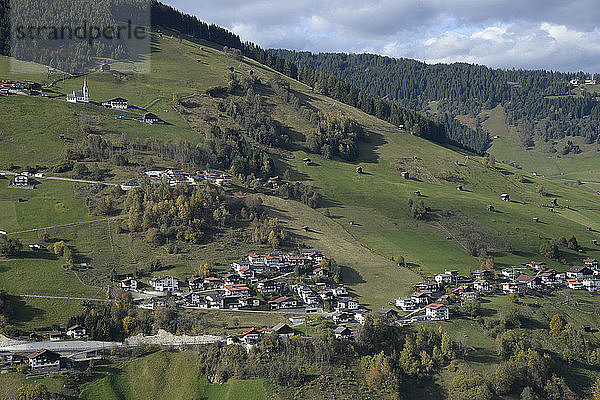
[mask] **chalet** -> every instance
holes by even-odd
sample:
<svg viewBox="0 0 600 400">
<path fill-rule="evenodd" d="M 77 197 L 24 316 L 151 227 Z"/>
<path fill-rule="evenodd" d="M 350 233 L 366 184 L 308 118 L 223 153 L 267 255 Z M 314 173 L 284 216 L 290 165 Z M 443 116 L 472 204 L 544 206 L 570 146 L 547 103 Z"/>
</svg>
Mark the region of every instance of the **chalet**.
<svg viewBox="0 0 600 400">
<path fill-rule="evenodd" d="M 595 277 L 584 279 L 582 282 L 584 288 L 590 292 L 595 292 L 599 290 L 600 290 L 600 277 L 596 276 L 593 276 Z"/>
<path fill-rule="evenodd" d="M 542 283 L 540 277 L 536 276 L 521 274 L 516 278 L 515 282 L 520 283 L 525 283 L 528 289 L 536 289 L 540 288 Z"/>
<path fill-rule="evenodd" d="M 474 281 L 473 286 L 474 289 L 479 292 L 491 292 L 493 289 L 491 283 L 486 280 L 481 279 L 479 280 Z"/>
<path fill-rule="evenodd" d="M 50 341 L 57 341 L 61 340 L 63 336 L 62 332 L 58 331 L 52 331 L 48 333 L 47 332 L 47 336 Z"/>
<path fill-rule="evenodd" d="M 416 285 L 415 284 L 415 289 L 418 291 L 430 291 L 434 292 L 438 291 L 439 287 L 439 286 L 438 282 L 434 281 L 426 281 L 428 282 L 423 282 Z"/>
<path fill-rule="evenodd" d="M 398 314 L 395 310 L 386 308 L 378 308 L 374 310 L 375 314 L 387 320 L 387 321 L 391 321 L 397 319 L 398 315 Z"/>
<path fill-rule="evenodd" d="M 127 277 L 127 278 L 120 281 L 120 285 L 122 290 L 125 291 L 137 291 L 138 285 L 138 281 L 132 277 Z"/>
<path fill-rule="evenodd" d="M 584 260 L 584 264 L 585 266 L 593 269 L 597 269 L 598 267 L 598 262 L 596 259 L 588 258 Z"/>
<path fill-rule="evenodd" d="M 580 282 L 587 278 L 591 277 L 593 274 L 593 270 L 590 268 L 586 266 L 572 266 L 566 273 L 567 278 L 575 279 Z"/>
<path fill-rule="evenodd" d="M 365 309 L 359 309 L 354 311 L 354 320 L 359 323 L 362 324 L 365 322 L 366 318 L 369 313 L 369 311 Z"/>
<path fill-rule="evenodd" d="M 328 272 L 326 269 L 319 267 L 317 268 L 316 268 L 312 271 L 312 275 L 315 277 L 326 277 L 328 276 Z"/>
<path fill-rule="evenodd" d="M 472 277 L 476 280 L 485 280 L 492 279 L 494 276 L 493 272 L 488 270 L 476 270 L 471 272 Z"/>
<path fill-rule="evenodd" d="M 584 289 L 583 283 L 573 278 L 567 278 L 566 281 L 567 287 L 574 290 Z"/>
<path fill-rule="evenodd" d="M 555 270 L 551 269 L 547 269 L 537 274 L 538 277 L 540 277 L 542 284 L 549 285 L 551 285 L 557 283 L 557 275 Z"/>
<path fill-rule="evenodd" d="M 333 293 L 330 291 L 332 290 L 319 290 L 317 293 L 319 297 L 323 300 L 329 300 L 333 299 Z"/>
<path fill-rule="evenodd" d="M 77 324 L 68 328 L 66 332 L 66 336 L 72 339 L 80 339 L 87 338 L 88 336 L 87 330 L 82 326 Z"/>
<path fill-rule="evenodd" d="M 247 344 L 255 344 L 259 342 L 264 332 L 263 328 L 259 330 L 253 327 L 250 328 L 246 328 L 242 329 L 241 336 L 241 340 Z"/>
<path fill-rule="evenodd" d="M 207 308 L 218 309 L 224 309 L 225 307 L 225 303 L 224 298 L 222 295 L 210 294 L 205 296 L 205 301 L 206 299 Z"/>
<path fill-rule="evenodd" d="M 439 285 L 445 285 L 453 283 L 453 276 L 449 274 L 443 273 L 445 274 L 438 274 L 434 276 L 435 282 Z"/>
<path fill-rule="evenodd" d="M 353 337 L 353 332 L 348 327 L 344 326 L 339 326 L 335 328 L 333 332 L 336 339 L 352 339 Z"/>
<path fill-rule="evenodd" d="M 104 107 L 110 108 L 112 109 L 123 110 L 128 108 L 128 102 L 126 99 L 119 97 L 116 98 L 112 99 L 102 103 L 103 108 Z"/>
<path fill-rule="evenodd" d="M 242 278 L 239 274 L 229 273 L 223 276 L 224 283 L 226 286 L 229 285 L 233 285 L 240 284 Z"/>
<path fill-rule="evenodd" d="M 424 305 L 428 304 L 430 300 L 430 296 L 427 293 L 419 291 L 412 294 L 410 298 L 414 301 L 415 305 L 419 306 L 420 305 Z"/>
<path fill-rule="evenodd" d="M 434 303 L 426 306 L 425 309 L 426 314 L 426 319 L 431 320 L 449 320 L 449 311 L 448 307 L 442 304 L 438 303 Z"/>
<path fill-rule="evenodd" d="M 264 295 L 270 295 L 276 293 L 278 290 L 278 286 L 274 281 L 270 280 L 265 280 L 258 283 L 257 286 L 258 291 L 262 293 Z"/>
<path fill-rule="evenodd" d="M 60 361 L 61 357 L 60 354 L 54 352 L 46 349 L 42 349 L 28 355 L 28 362 L 30 367 L 33 372 L 56 372 L 60 370 Z"/>
<path fill-rule="evenodd" d="M 290 336 L 294 334 L 295 333 L 294 329 L 289 326 L 288 324 L 284 323 L 279 323 L 272 328 L 271 327 L 271 332 L 279 335 L 286 336 Z"/>
<path fill-rule="evenodd" d="M 242 284 L 238 284 L 240 285 L 226 285 L 224 289 L 225 289 L 224 292 L 225 296 L 232 297 L 246 297 L 250 295 L 250 290 L 247 285 Z"/>
<path fill-rule="evenodd" d="M 335 311 L 332 315 L 332 318 L 333 322 L 337 324 L 342 323 L 346 323 L 351 322 L 356 319 L 356 314 L 352 312 L 348 311 L 344 311 L 338 310 L 339 311 Z"/>
<path fill-rule="evenodd" d="M 515 268 L 505 268 L 501 270 L 502 277 L 503 276 L 509 279 L 515 279 L 515 278 L 520 272 Z"/>
<path fill-rule="evenodd" d="M 256 307 L 260 306 L 260 300 L 256 298 L 252 297 L 243 297 L 239 299 L 240 306 L 243 307 Z"/>
<path fill-rule="evenodd" d="M 546 264 L 543 262 L 533 262 L 533 261 L 524 265 L 535 271 L 541 271 L 545 269 L 546 268 Z"/>
<path fill-rule="evenodd" d="M 14 178 L 14 185 L 17 186 L 28 186 L 30 185 L 29 178 L 27 175 L 23 174 L 19 175 L 16 175 Z"/>
<path fill-rule="evenodd" d="M 161 119 L 156 115 L 152 113 L 146 113 L 143 117 L 143 122 L 147 124 L 157 124 L 162 123 Z"/>
<path fill-rule="evenodd" d="M 331 288 L 332 295 L 335 297 L 338 297 L 348 295 L 348 293 L 345 287 L 341 285 L 338 285 Z"/>
<path fill-rule="evenodd" d="M 460 294 L 460 297 L 461 303 L 465 303 L 472 302 L 479 300 L 480 296 L 479 292 L 473 291 L 467 291 L 469 292 L 464 292 Z"/>
<path fill-rule="evenodd" d="M 203 283 L 204 290 L 209 290 L 222 289 L 224 286 L 223 280 L 217 277 L 208 277 L 204 278 Z"/>
<path fill-rule="evenodd" d="M 89 91 L 86 78 L 84 78 L 84 82 L 83 85 L 82 90 L 76 90 L 69 94 L 67 94 L 66 101 L 72 103 L 89 103 L 90 101 L 89 95 Z"/>
<path fill-rule="evenodd" d="M 186 305 L 197 306 L 201 308 L 207 308 L 207 301 L 204 299 L 202 297 L 199 293 L 193 292 L 188 292 L 181 298 L 184 300 L 184 304 Z"/>
<path fill-rule="evenodd" d="M 506 283 L 502 283 L 502 289 L 505 294 L 522 293 L 526 290 L 527 286 L 527 282 L 504 282 Z"/>
<path fill-rule="evenodd" d="M 291 298 L 286 296 L 282 296 L 274 300 L 269 301 L 268 303 L 271 310 L 275 310 L 288 308 L 292 308 L 297 306 L 297 300 Z"/>
<path fill-rule="evenodd" d="M 414 310 L 418 308 L 416 303 L 414 299 L 410 297 L 402 297 L 395 299 L 395 306 L 405 311 L 409 311 Z"/>
<path fill-rule="evenodd" d="M 337 301 L 337 309 L 344 310 L 354 310 L 358 309 L 359 304 L 355 301 L 350 299 L 341 299 Z"/>
<path fill-rule="evenodd" d="M 178 290 L 179 286 L 179 282 L 177 279 L 170 276 L 160 275 L 149 280 L 149 284 L 157 291 L 171 291 Z"/>
<path fill-rule="evenodd" d="M 192 276 L 187 278 L 187 282 L 188 286 L 191 291 L 195 291 L 204 290 L 204 278 L 197 276 Z"/>
</svg>

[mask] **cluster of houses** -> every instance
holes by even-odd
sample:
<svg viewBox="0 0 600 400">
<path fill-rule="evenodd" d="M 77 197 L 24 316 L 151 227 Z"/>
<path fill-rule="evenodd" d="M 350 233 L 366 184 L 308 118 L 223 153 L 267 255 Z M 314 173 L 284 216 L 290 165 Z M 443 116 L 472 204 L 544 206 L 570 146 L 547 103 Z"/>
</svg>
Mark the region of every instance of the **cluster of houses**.
<svg viewBox="0 0 600 400">
<path fill-rule="evenodd" d="M 514 269 L 508 268 L 501 271 L 502 275 L 511 281 L 501 283 L 503 293 L 523 293 L 529 290 L 544 290 L 563 287 L 576 290 L 587 290 L 592 293 L 600 291 L 600 271 L 598 268 L 598 260 L 589 258 L 584 260 L 584 265 L 572 267 L 564 273 L 558 273 L 552 269 L 547 269 L 545 263 L 534 262 L 525 265 L 536 273 L 530 274 L 523 274 Z"/>
<path fill-rule="evenodd" d="M 9 188 L 33 188 L 37 182 L 34 178 L 43 178 L 45 174 L 41 173 L 36 173 L 34 174 L 27 171 L 23 171 L 12 178 L 9 184 Z"/>
<path fill-rule="evenodd" d="M 470 277 L 460 276 L 457 270 L 447 270 L 443 273 L 435 275 L 434 280 L 418 283 L 415 287 L 415 292 L 408 296 L 395 299 L 394 304 L 398 309 L 411 312 L 403 319 L 410 322 L 422 320 L 446 320 L 450 318 L 450 311 L 447 305 L 450 292 L 462 303 L 476 301 L 480 297 L 494 292 L 498 289 L 505 294 L 521 294 L 531 290 L 540 291 L 564 287 L 577 290 L 587 290 L 592 293 L 600 292 L 600 271 L 597 260 L 590 258 L 583 260 L 584 266 L 574 266 L 564 273 L 559 273 L 553 269 L 549 269 L 544 262 L 531 262 L 518 267 L 501 269 L 498 280 L 492 271 L 486 270 L 477 270 L 472 272 Z M 526 270 L 534 272 L 527 274 L 520 272 Z"/>
<path fill-rule="evenodd" d="M 21 81 L 15 80 L 0 80 L 0 95 L 20 94 L 21 95 L 37 95 L 41 94 L 42 90 L 42 85 L 38 83 L 28 80 Z"/>
<path fill-rule="evenodd" d="M 189 277 L 183 282 L 171 276 L 159 275 L 150 279 L 148 283 L 154 291 L 161 294 L 141 302 L 140 307 L 151 309 L 165 305 L 164 293 L 172 293 L 180 307 L 210 309 L 253 309 L 265 311 L 287 310 L 291 312 L 314 313 L 323 313 L 325 301 L 332 305 L 334 320 L 342 313 L 352 313 L 352 317 L 345 320 L 356 320 L 355 314 L 366 314 L 366 309 L 350 298 L 347 290 L 343 285 L 329 282 L 327 269 L 322 267 L 323 260 L 327 260 L 318 250 L 308 250 L 298 254 L 275 254 L 253 253 L 241 260 L 231 263 L 231 272 L 215 276 L 202 277 L 198 276 Z M 123 291 L 138 291 L 140 286 L 138 281 L 131 276 L 119 282 Z M 291 283 L 285 279 L 299 267 L 304 271 L 303 280 Z M 181 290 L 187 285 L 187 290 Z"/>
<path fill-rule="evenodd" d="M 165 178 L 169 185 L 173 187 L 180 184 L 191 186 L 204 186 L 208 182 L 221 186 L 229 186 L 233 183 L 231 177 L 217 171 L 206 170 L 202 171 L 198 171 L 194 174 L 190 174 L 180 169 L 169 169 L 165 170 L 146 171 L 145 175 L 155 183 L 157 183 Z M 123 190 L 128 190 L 135 186 L 139 186 L 139 181 L 133 180 L 121 185 Z"/>
</svg>

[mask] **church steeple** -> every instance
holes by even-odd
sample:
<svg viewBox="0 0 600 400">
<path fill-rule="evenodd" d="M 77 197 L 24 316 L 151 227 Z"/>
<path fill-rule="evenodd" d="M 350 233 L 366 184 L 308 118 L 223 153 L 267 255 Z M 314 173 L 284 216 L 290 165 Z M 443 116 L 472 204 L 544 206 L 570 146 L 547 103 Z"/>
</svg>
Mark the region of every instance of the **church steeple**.
<svg viewBox="0 0 600 400">
<path fill-rule="evenodd" d="M 83 91 L 82 89 L 83 94 L 84 102 L 89 102 L 89 92 L 87 82 L 87 78 L 84 78 Z"/>
</svg>

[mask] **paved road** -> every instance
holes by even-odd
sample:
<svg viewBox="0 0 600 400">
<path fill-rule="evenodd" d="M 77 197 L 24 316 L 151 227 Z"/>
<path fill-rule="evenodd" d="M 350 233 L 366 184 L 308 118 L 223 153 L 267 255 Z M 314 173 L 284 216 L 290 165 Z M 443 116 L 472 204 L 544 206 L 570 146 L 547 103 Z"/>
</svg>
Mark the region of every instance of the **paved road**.
<svg viewBox="0 0 600 400">
<path fill-rule="evenodd" d="M 37 180 L 45 180 L 43 179 L 51 180 L 55 180 L 72 182 L 83 183 L 96 184 L 108 186 L 119 186 L 118 184 L 99 181 L 87 180 L 52 176 L 45 176 L 42 178 L 31 176 L 30 177 Z M 10 171 L 0 170 L 0 174 L 9 175 L 17 175 L 17 173 Z"/>
<path fill-rule="evenodd" d="M 117 216 L 85 221 L 71 223 L 52 226 L 46 227 L 36 228 L 6 233 L 6 235 L 11 235 L 32 232 L 46 230 L 63 227 L 80 225 L 92 223 L 112 220 L 123 219 L 129 217 L 126 215 Z"/>
<path fill-rule="evenodd" d="M 12 295 L 17 297 L 34 298 L 56 299 L 73 300 L 82 300 L 91 301 L 106 302 L 110 302 L 109 300 L 105 299 L 92 298 L 82 297 L 76 297 L 54 296 L 40 295 L 24 294 L 15 294 L 17 295 Z"/>
</svg>

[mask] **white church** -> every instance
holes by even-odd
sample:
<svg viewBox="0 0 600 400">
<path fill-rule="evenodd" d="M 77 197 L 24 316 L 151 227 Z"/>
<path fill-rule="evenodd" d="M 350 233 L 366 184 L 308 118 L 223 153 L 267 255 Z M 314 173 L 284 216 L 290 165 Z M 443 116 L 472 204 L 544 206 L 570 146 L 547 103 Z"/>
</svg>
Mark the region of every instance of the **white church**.
<svg viewBox="0 0 600 400">
<path fill-rule="evenodd" d="M 84 78 L 84 82 L 82 90 L 76 90 L 72 92 L 73 93 L 67 95 L 66 101 L 68 102 L 75 103 L 89 103 L 89 92 L 86 78 Z"/>
</svg>

